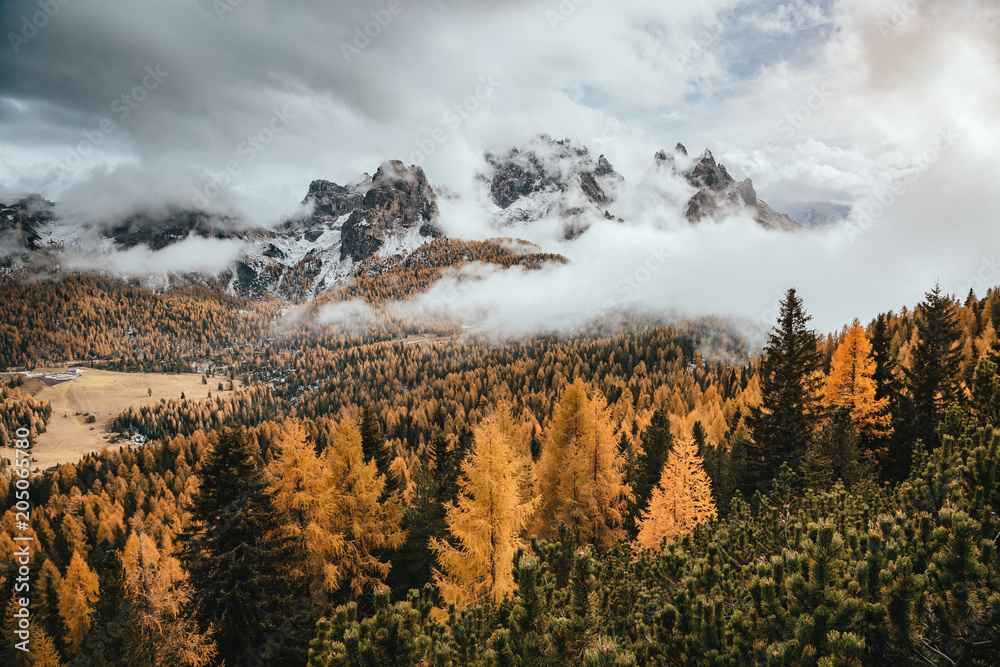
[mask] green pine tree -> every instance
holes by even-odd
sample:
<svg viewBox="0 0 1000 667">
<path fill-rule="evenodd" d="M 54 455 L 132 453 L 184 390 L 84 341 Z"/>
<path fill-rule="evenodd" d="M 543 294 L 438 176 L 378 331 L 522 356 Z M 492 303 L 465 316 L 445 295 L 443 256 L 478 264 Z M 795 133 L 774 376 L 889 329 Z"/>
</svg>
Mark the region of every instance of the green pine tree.
<svg viewBox="0 0 1000 667">
<path fill-rule="evenodd" d="M 634 499 L 629 505 L 626 520 L 626 527 L 630 539 L 634 539 L 638 531 L 638 523 L 651 498 L 653 490 L 659 482 L 663 467 L 669 454 L 674 449 L 669 419 L 665 411 L 658 409 L 653 414 L 650 423 L 643 432 L 641 439 L 642 451 L 629 468 L 626 482 L 632 487 Z"/>
<path fill-rule="evenodd" d="M 762 398 L 762 404 L 754 409 L 750 421 L 753 433 L 753 441 L 748 449 L 747 458 L 750 474 L 759 486 L 767 486 L 784 461 L 791 456 L 804 451 L 810 440 L 815 420 L 814 407 L 819 379 L 817 372 L 820 362 L 815 331 L 806 328 L 811 317 L 805 314 L 801 300 L 793 288 L 788 290 L 781 306 L 777 325 L 772 329 L 759 369 Z"/>
<path fill-rule="evenodd" d="M 242 664 L 262 650 L 267 651 L 266 636 L 272 632 L 287 637 L 280 629 L 296 595 L 304 596 L 304 587 L 289 574 L 288 564 L 295 555 L 288 541 L 276 537 L 280 517 L 267 494 L 268 481 L 258 445 L 241 429 L 226 427 L 219 432 L 218 443 L 199 466 L 200 487 L 191 504 L 192 526 L 182 537 L 181 559 L 189 573 L 195 592 L 194 603 L 202 630 L 212 625 L 219 652 L 217 656 L 228 664 Z M 286 642 L 285 650 L 295 649 Z"/>
<path fill-rule="evenodd" d="M 1000 377 L 997 373 L 997 367 L 995 363 L 986 358 L 980 358 L 975 371 L 972 389 L 972 407 L 979 424 L 983 426 L 1000 427 Z"/>
<path fill-rule="evenodd" d="M 950 296 L 941 294 L 941 287 L 937 284 L 932 291 L 925 294 L 925 300 L 919 305 L 916 316 L 917 340 L 912 355 L 912 364 L 904 369 L 909 400 L 912 413 L 913 435 L 932 447 L 939 444 L 936 431 L 943 408 L 957 396 L 959 369 L 961 350 L 959 345 L 960 333 L 957 321 L 956 304 Z"/>
<path fill-rule="evenodd" d="M 111 551 L 104 559 L 99 576 L 101 595 L 96 604 L 92 626 L 76 659 L 77 663 L 94 667 L 112 667 L 123 664 L 149 664 L 149 655 L 143 649 L 138 631 L 134 609 L 134 601 L 125 584 L 125 575 L 120 556 L 117 551 Z"/>
<path fill-rule="evenodd" d="M 392 461 L 390 456 L 385 447 L 385 436 L 379 418 L 371 403 L 365 403 L 362 409 L 362 417 L 360 425 L 360 429 L 362 440 L 362 449 L 365 460 L 375 460 L 379 473 L 385 476 L 386 484 L 383 494 L 385 498 L 398 488 L 398 481 L 390 469 Z"/>
</svg>

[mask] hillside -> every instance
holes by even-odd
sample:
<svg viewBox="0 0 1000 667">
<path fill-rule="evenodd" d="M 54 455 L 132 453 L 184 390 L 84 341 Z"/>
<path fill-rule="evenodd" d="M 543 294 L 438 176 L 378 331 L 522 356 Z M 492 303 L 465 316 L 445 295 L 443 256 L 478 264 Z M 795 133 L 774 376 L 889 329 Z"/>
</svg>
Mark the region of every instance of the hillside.
<svg viewBox="0 0 1000 667">
<path fill-rule="evenodd" d="M 49 388 L 11 376 L 2 414 L 12 440 L 16 423 L 30 423 L 31 454 L 40 470 L 30 480 L 31 520 L 42 590 L 62 591 L 73 576 L 93 576 L 100 584 L 78 602 L 92 625 L 81 632 L 80 617 L 40 604 L 31 613 L 67 660 L 125 651 L 124 639 L 95 635 L 117 618 L 135 633 L 152 619 L 165 630 L 146 636 L 152 651 L 176 651 L 168 633 L 180 633 L 203 651 L 248 657 L 244 643 L 226 641 L 265 626 L 229 620 L 207 635 L 200 606 L 138 612 L 146 595 L 208 601 L 231 590 L 203 574 L 202 565 L 223 557 L 223 539 L 260 550 L 252 574 L 261 584 L 254 606 L 275 604 L 271 623 L 285 623 L 280 646 L 266 650 L 288 664 L 400 664 L 437 659 L 488 665 L 501 653 L 568 664 L 602 655 L 621 665 L 671 660 L 698 665 L 709 654 L 728 665 L 746 655 L 802 661 L 802 635 L 819 655 L 865 664 L 917 659 L 933 649 L 957 659 L 965 652 L 991 661 L 993 575 L 1000 567 L 991 549 L 994 499 L 974 492 L 994 486 L 988 463 L 1000 445 L 993 429 L 1000 290 L 960 303 L 934 289 L 920 304 L 823 337 L 807 329 L 805 304 L 790 290 L 763 356 L 756 356 L 737 327 L 720 317 L 669 324 L 650 319 L 600 323 L 579 334 L 503 341 L 433 318 L 440 334 L 378 309 L 423 289 L 454 262 L 492 261 L 508 267 L 560 260 L 507 244 L 461 244 L 441 238 L 418 249 L 411 265 L 399 259 L 312 303 L 311 310 L 286 321 L 271 302 L 243 301 L 203 286 L 159 293 L 100 278 L 41 283 L 13 292 L 58 312 L 65 295 L 85 294 L 82 323 L 63 327 L 65 314 L 34 321 L 31 337 L 52 345 L 21 348 L 23 355 L 57 349 L 81 357 L 107 340 L 102 362 L 115 369 L 198 367 L 210 377 L 92 369 Z M 123 345 L 114 313 L 164 313 L 179 308 L 233 324 L 222 337 L 206 338 L 189 318 L 172 316 L 172 327 L 132 330 Z M 171 577 L 164 588 L 117 587 L 140 543 Z M 277 524 L 239 524 L 218 493 L 268 506 Z M 367 303 L 375 317 L 364 334 L 324 315 L 332 305 Z M 495 552 L 462 522 L 478 513 L 505 533 Z M 9 466 L 0 480 L 8 536 L 14 533 L 14 477 Z M 974 619 L 948 605 L 959 584 L 975 591 Z M 507 509 L 484 504 L 483 483 L 503 492 Z M 343 545 L 333 550 L 304 537 L 306 529 Z M 491 580 L 476 574 L 488 559 L 501 559 Z M 918 623 L 922 648 L 899 639 Z M 107 448 L 101 434 L 107 426 L 123 440 Z M 269 549 L 291 549 L 299 556 L 283 561 Z M 860 383 L 844 372 L 850 363 L 863 369 Z M 233 378 L 240 391 L 214 391 Z M 137 448 L 128 438 L 137 433 L 150 442 Z M 399 645 L 384 633 L 399 626 Z"/>
</svg>

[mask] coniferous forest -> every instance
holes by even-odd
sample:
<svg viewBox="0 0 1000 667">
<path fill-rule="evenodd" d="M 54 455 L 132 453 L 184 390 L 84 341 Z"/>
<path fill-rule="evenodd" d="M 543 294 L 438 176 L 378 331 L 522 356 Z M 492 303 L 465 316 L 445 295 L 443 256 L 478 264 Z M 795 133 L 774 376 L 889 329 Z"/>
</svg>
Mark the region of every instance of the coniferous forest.
<svg viewBox="0 0 1000 667">
<path fill-rule="evenodd" d="M 55 313 L 85 293 L 88 336 L 49 332 L 58 345 L 120 370 L 188 363 L 204 369 L 207 384 L 242 382 L 242 388 L 224 397 L 176 399 L 127 409 L 111 425 L 121 443 L 30 476 L 34 652 L 15 650 L 17 565 L 5 565 L 3 659 L 9 665 L 646 665 L 867 665 L 874 664 L 991 665 L 1000 660 L 1000 560 L 994 543 L 1000 530 L 1000 358 L 994 323 L 1000 315 L 1000 290 L 958 301 L 934 286 L 919 304 L 823 335 L 812 328 L 807 303 L 788 289 L 762 351 L 755 355 L 732 324 L 719 318 L 668 323 L 639 317 L 580 333 L 505 340 L 455 333 L 409 345 L 386 319 L 386 339 L 361 342 L 304 316 L 293 328 L 267 333 L 275 303 L 245 300 L 233 325 L 194 335 L 196 318 L 235 312 L 212 289 L 158 293 L 119 283 L 78 278 L 31 285 Z M 136 335 L 133 350 L 95 348 L 108 332 L 102 313 L 180 308 L 197 314 Z M 3 388 L 3 424 L 43 432 L 52 410 L 26 392 L 13 374 Z M 0 480 L 3 509 L 0 563 L 15 563 L 18 473 L 9 465 Z M 7 338 L 4 362 L 13 367 L 33 350 Z M 122 303 L 101 297 L 107 289 L 137 295 Z M 35 321 L 34 339 L 45 339 L 44 322 Z M 140 446 L 128 439 L 138 432 L 150 439 Z"/>
<path fill-rule="evenodd" d="M 0 667 L 1000 667 L 1000 0 L 0 0 Z"/>
</svg>

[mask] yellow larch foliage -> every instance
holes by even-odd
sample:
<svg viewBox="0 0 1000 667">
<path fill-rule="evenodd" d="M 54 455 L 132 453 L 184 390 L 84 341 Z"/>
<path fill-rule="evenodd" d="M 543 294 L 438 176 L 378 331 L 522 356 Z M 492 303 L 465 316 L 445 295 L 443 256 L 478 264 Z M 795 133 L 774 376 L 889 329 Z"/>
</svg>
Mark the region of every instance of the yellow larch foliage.
<svg viewBox="0 0 1000 667">
<path fill-rule="evenodd" d="M 552 535 L 564 524 L 579 544 L 592 544 L 600 551 L 605 551 L 626 534 L 622 526 L 627 503 L 631 497 L 631 491 L 624 481 L 625 460 L 618 448 L 618 440 L 603 395 L 598 391 L 589 392 L 586 384 L 579 378 L 565 389 L 559 402 L 555 407 L 542 452 L 539 469 L 539 494 L 541 498 L 537 529 L 541 535 Z"/>
<path fill-rule="evenodd" d="M 446 602 L 460 608 L 483 599 L 498 605 L 515 587 L 512 569 L 513 555 L 524 542 L 522 535 L 538 505 L 537 497 L 522 502 L 521 491 L 529 471 L 529 462 L 523 454 L 524 444 L 518 441 L 518 430 L 507 404 L 501 404 L 474 429 L 474 444 L 469 456 L 462 464 L 462 474 L 458 481 L 459 493 L 456 503 L 447 509 L 446 518 L 450 533 L 456 539 L 456 547 L 443 540 L 432 539 L 431 546 L 437 556 L 440 569 L 434 571 L 434 578 Z"/>
<path fill-rule="evenodd" d="M 657 549 L 664 538 L 670 540 L 688 533 L 698 524 L 716 518 L 717 512 L 712 498 L 709 478 L 704 470 L 703 462 L 697 451 L 697 447 L 692 438 L 686 437 L 677 441 L 664 466 L 658 486 L 654 489 L 649 506 L 644 512 L 634 547 L 638 549 L 644 548 Z"/>
<path fill-rule="evenodd" d="M 157 548 L 154 540 L 148 534 L 132 532 L 122 552 L 122 562 L 125 573 L 125 582 L 134 599 L 136 620 L 143 635 L 154 649 L 156 664 L 167 664 L 188 667 L 201 667 L 211 663 L 217 651 L 210 632 L 200 632 L 195 622 L 185 615 L 185 609 L 193 595 L 193 591 L 178 560 Z"/>
<path fill-rule="evenodd" d="M 287 422 L 276 446 L 277 455 L 270 466 L 273 478 L 271 492 L 275 506 L 286 516 L 285 533 L 297 540 L 305 556 L 300 564 L 300 573 L 326 590 L 336 590 L 347 584 L 353 597 L 382 582 L 390 567 L 375 554 L 381 550 L 400 547 L 405 536 L 401 529 L 396 497 L 380 502 L 386 480 L 378 472 L 374 461 L 364 462 L 360 432 L 352 419 L 344 417 L 335 428 L 324 456 L 317 456 L 304 427 L 297 420 Z"/>
<path fill-rule="evenodd" d="M 97 575 L 91 571 L 79 553 L 74 551 L 66 574 L 63 578 L 58 601 L 59 612 L 67 631 L 65 642 L 70 652 L 75 655 L 91 626 L 91 616 L 98 597 L 99 584 Z"/>
<path fill-rule="evenodd" d="M 32 667 L 64 667 L 64 663 L 60 659 L 53 640 L 47 635 L 41 627 L 34 627 L 31 631 L 31 653 L 33 657 Z"/>
<path fill-rule="evenodd" d="M 888 412 L 888 398 L 876 400 L 876 384 L 873 378 L 876 368 L 876 364 L 869 339 L 859 320 L 855 319 L 833 356 L 830 374 L 826 380 L 822 402 L 825 407 L 846 407 L 850 409 L 853 422 L 861 435 L 871 438 L 884 437 L 892 433 L 891 418 Z"/>
<path fill-rule="evenodd" d="M 405 540 L 405 531 L 401 528 L 397 497 L 382 499 L 386 483 L 385 476 L 378 473 L 376 461 L 364 461 L 361 434 L 357 425 L 352 419 L 345 417 L 339 421 L 331 446 L 326 452 L 324 466 L 330 478 L 333 503 L 333 528 L 344 537 L 344 545 L 334 569 L 327 567 L 328 575 L 350 583 L 351 594 L 356 597 L 382 583 L 390 570 L 390 564 L 379 559 L 376 552 L 399 548 Z"/>
</svg>

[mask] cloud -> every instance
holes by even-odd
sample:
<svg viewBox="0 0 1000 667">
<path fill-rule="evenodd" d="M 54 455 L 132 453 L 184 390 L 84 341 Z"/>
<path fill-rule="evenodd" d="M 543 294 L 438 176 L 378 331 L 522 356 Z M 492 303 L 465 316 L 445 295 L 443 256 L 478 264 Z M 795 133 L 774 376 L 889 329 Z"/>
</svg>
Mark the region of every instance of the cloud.
<svg viewBox="0 0 1000 667">
<path fill-rule="evenodd" d="M 154 171 L 130 165 L 110 171 L 96 171 L 87 180 L 76 183 L 67 189 L 57 203 L 56 213 L 60 218 L 85 224 L 95 224 L 101 227 L 111 227 L 129 216 L 141 211 L 152 216 L 165 216 L 191 198 L 191 193 L 197 182 L 188 171 L 175 168 Z M 210 212 L 221 214 L 234 214 L 235 210 L 216 199 L 208 208 Z M 194 208 L 189 204 L 188 209 Z"/>
<path fill-rule="evenodd" d="M 490 208 L 474 198 L 484 150 L 504 151 L 542 132 L 600 148 L 632 185 L 646 178 L 654 151 L 681 141 L 694 153 L 708 147 L 737 177 L 752 176 L 759 196 L 778 210 L 797 211 L 818 202 L 852 210 L 847 223 L 857 225 L 886 192 L 906 184 L 890 205 L 857 237 L 844 227 L 807 235 L 769 235 L 738 219 L 691 227 L 653 199 L 628 194 L 618 203 L 627 226 L 599 222 L 574 244 L 554 243 L 548 230 L 531 239 L 572 259 L 572 264 L 541 272 L 474 270 L 451 279 L 465 291 L 456 303 L 500 327 L 552 317 L 574 323 L 615 297 L 618 282 L 644 265 L 650 247 L 663 242 L 677 252 L 632 298 L 636 306 L 688 313 L 725 312 L 757 320 L 785 287 L 798 285 L 822 329 L 917 300 L 935 279 L 959 291 L 1000 244 L 995 223 L 1000 144 L 1000 9 L 991 0 L 868 0 L 736 2 L 464 2 L 400 0 L 400 11 L 385 16 L 389 3 L 247 0 L 218 16 L 215 2 L 69 2 L 25 43 L 0 50 L 0 192 L 37 190 L 82 215 L 110 217 L 137 203 L 190 202 L 191 190 L 221 181 L 232 163 L 239 168 L 210 205 L 231 208 L 264 225 L 295 209 L 314 177 L 346 182 L 388 159 L 418 157 L 432 183 L 456 194 L 441 205 L 443 227 L 455 237 L 487 237 Z M 38 7 L 32 0 L 3 3 L 0 24 L 15 34 Z M 941 130 L 960 137 L 928 164 L 924 158 Z M 683 186 L 663 181 L 661 194 L 683 198 Z M 270 127 L 276 113 L 290 117 L 280 133 Z M 148 67 L 169 73 L 152 89 Z M 481 96 L 483 79 L 495 81 L 493 95 Z M 625 129 L 606 140 L 609 122 Z M 79 145 L 103 133 L 88 152 Z M 116 122 L 113 132 L 100 130 L 105 119 Z"/>
<path fill-rule="evenodd" d="M 317 314 L 316 319 L 319 324 L 333 324 L 346 327 L 363 329 L 367 325 L 382 319 L 374 309 L 365 302 L 360 300 L 352 300 L 334 303 L 323 306 Z"/>
<path fill-rule="evenodd" d="M 151 276 L 159 278 L 171 273 L 178 274 L 204 272 L 221 272 L 231 268 L 243 249 L 243 241 L 210 239 L 192 236 L 158 251 L 152 251 L 144 244 L 120 251 L 103 251 L 86 248 L 78 248 L 66 251 L 60 258 L 61 269 L 71 271 L 94 270 L 121 276 Z"/>
</svg>

